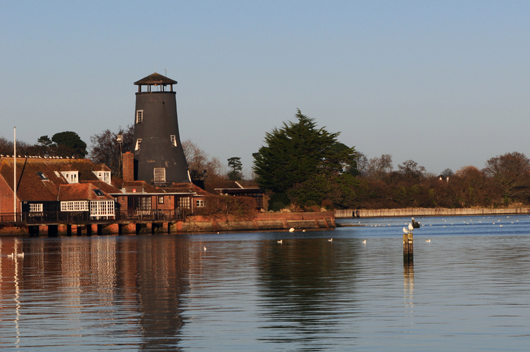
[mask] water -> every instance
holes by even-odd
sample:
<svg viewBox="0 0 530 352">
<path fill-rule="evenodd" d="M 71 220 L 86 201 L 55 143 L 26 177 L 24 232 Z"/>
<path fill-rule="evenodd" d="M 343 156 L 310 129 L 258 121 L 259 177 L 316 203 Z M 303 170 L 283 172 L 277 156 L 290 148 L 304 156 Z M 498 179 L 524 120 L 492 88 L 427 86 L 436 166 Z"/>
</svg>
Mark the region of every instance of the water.
<svg viewBox="0 0 530 352">
<path fill-rule="evenodd" d="M 108 236 L 16 239 L 0 238 L 0 349 L 52 351 L 202 350 L 229 351 L 379 351 L 383 350 L 402 351 L 526 351 L 530 343 L 530 218 L 526 216 L 488 216 L 482 217 L 418 218 L 423 226 L 414 233 L 414 265 L 404 265 L 402 254 L 402 229 L 411 219 L 405 218 L 338 220 L 343 223 L 366 225 L 362 227 L 344 227 L 329 231 L 240 233 L 150 236 Z M 24 252 L 24 258 L 7 258 L 15 252 Z"/>
</svg>

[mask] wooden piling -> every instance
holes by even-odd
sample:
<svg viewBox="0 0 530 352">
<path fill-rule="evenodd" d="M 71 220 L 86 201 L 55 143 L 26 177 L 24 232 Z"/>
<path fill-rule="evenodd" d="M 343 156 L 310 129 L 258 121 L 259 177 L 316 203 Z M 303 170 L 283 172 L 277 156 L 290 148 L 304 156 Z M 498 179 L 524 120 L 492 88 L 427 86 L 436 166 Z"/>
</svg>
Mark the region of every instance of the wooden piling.
<svg viewBox="0 0 530 352">
<path fill-rule="evenodd" d="M 410 232 L 403 235 L 403 258 L 405 263 L 413 262 L 413 236 L 412 232 Z"/>
</svg>

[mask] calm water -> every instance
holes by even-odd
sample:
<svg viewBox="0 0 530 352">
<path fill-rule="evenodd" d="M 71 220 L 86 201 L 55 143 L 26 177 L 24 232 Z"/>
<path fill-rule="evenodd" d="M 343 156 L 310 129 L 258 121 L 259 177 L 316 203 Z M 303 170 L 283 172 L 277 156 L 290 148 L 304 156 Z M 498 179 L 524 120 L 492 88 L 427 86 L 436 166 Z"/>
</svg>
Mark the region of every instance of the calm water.
<svg viewBox="0 0 530 352">
<path fill-rule="evenodd" d="M 151 236 L 108 236 L 17 239 L 0 238 L 0 349 L 19 350 L 114 350 L 317 351 L 428 351 L 525 351 L 530 349 L 530 218 L 526 216 L 420 218 L 423 227 L 414 233 L 415 256 L 413 265 L 404 266 L 402 255 L 402 228 L 410 218 L 361 219 L 362 227 L 347 227 L 329 231 L 246 233 Z M 24 251 L 24 258 L 9 259 L 8 254 Z M 340 222 L 354 224 L 359 220 L 349 219 Z"/>
</svg>

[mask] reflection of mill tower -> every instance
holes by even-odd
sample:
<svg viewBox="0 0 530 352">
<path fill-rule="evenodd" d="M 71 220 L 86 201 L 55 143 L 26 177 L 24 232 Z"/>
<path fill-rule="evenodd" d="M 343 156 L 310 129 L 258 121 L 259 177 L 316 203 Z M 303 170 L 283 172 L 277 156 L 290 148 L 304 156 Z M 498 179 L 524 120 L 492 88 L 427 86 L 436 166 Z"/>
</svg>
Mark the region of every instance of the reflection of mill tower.
<svg viewBox="0 0 530 352">
<path fill-rule="evenodd" d="M 135 179 L 145 181 L 156 186 L 167 186 L 174 182 L 190 182 L 188 170 L 186 161 L 180 140 L 179 134 L 176 103 L 176 94 L 173 90 L 173 85 L 178 82 L 156 73 L 154 73 L 134 83 L 138 88 L 136 95 L 136 108 L 134 136 L 135 140 Z"/>
</svg>

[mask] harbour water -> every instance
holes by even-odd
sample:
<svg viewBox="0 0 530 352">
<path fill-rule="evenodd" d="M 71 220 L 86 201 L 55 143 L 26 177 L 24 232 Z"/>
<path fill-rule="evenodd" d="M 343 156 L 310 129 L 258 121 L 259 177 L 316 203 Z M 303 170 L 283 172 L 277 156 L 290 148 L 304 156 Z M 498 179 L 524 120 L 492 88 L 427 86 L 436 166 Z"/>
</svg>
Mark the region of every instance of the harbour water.
<svg viewBox="0 0 530 352">
<path fill-rule="evenodd" d="M 94 351 L 178 350 L 185 351 L 383 351 L 526 351 L 530 345 L 530 216 L 419 218 L 423 226 L 414 232 L 414 264 L 404 265 L 402 253 L 402 229 L 411 218 L 345 219 L 337 222 L 365 226 L 343 227 L 327 231 L 268 232 L 146 236 L 108 236 L 41 238 L 0 238 L 0 349 L 12 350 L 67 351 L 77 350 Z M 24 257 L 7 255 L 24 252 Z"/>
</svg>

